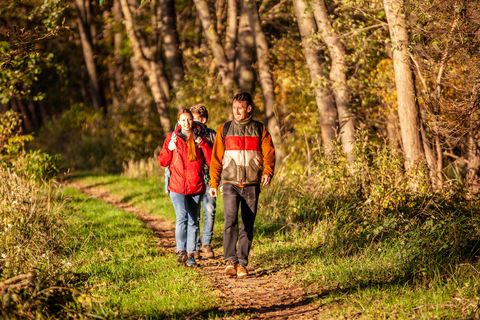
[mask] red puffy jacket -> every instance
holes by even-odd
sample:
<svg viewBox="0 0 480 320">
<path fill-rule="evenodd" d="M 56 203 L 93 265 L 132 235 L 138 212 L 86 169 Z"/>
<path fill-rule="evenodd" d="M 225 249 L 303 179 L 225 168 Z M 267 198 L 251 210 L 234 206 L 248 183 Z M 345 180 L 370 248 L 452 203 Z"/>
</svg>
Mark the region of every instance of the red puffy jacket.
<svg viewBox="0 0 480 320">
<path fill-rule="evenodd" d="M 160 165 L 164 167 L 169 166 L 170 172 L 170 176 L 168 186 L 168 190 L 177 193 L 185 195 L 195 195 L 205 193 L 206 189 L 204 179 L 204 163 L 210 164 L 210 160 L 212 148 L 211 146 L 205 138 L 201 138 L 201 142 L 195 147 L 197 158 L 197 160 L 193 161 L 188 160 L 187 142 L 177 133 L 176 143 L 176 148 L 173 152 L 168 149 L 168 145 L 172 137 L 172 133 L 168 134 L 165 140 L 160 154 L 158 158 Z"/>
</svg>

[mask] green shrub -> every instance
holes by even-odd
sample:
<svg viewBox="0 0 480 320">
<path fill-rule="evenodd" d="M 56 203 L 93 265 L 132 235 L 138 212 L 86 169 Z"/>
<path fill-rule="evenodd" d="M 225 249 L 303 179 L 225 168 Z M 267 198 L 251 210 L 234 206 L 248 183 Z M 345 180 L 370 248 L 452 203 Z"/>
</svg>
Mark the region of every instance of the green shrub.
<svg viewBox="0 0 480 320">
<path fill-rule="evenodd" d="M 160 142 L 161 131 L 155 121 L 156 117 L 145 117 L 152 120 L 146 120 L 143 114 L 134 109 L 119 110 L 108 119 L 100 112 L 93 112 L 81 105 L 75 105 L 43 126 L 35 140 L 36 146 L 50 153 L 62 155 L 62 169 L 91 170 L 97 170 L 103 172 L 120 172 L 124 163 L 130 160 L 136 160 L 152 156 L 154 150 Z"/>
<path fill-rule="evenodd" d="M 67 304 L 73 303 L 73 291 L 68 282 L 69 276 L 62 274 L 63 265 L 61 251 L 65 244 L 65 234 L 63 230 L 63 218 L 61 214 L 62 202 L 56 197 L 55 192 L 48 184 L 38 183 L 27 177 L 19 175 L 8 169 L 0 167 L 0 297 L 0 318 L 10 319 L 17 318 L 57 318 Z"/>
<path fill-rule="evenodd" d="M 11 169 L 17 173 L 26 176 L 35 180 L 47 180 L 52 178 L 59 172 L 58 165 L 61 159 L 59 155 L 52 156 L 39 150 L 35 150 L 25 151 L 25 144 L 33 140 L 33 136 L 29 135 L 23 135 L 21 132 L 21 122 L 20 115 L 10 110 L 1 115 L 0 120 L 0 166 Z"/>
<path fill-rule="evenodd" d="M 404 268 L 402 272 L 413 277 L 436 272 L 447 272 L 458 262 L 475 260 L 480 250 L 480 219 L 478 204 L 466 200 L 456 184 L 450 184 L 440 193 L 433 192 L 428 184 L 428 174 L 419 167 L 417 174 L 420 178 L 416 191 L 411 191 L 408 178 L 403 169 L 403 161 L 400 155 L 381 143 L 370 141 L 365 133 L 359 132 L 359 143 L 356 149 L 356 161 L 352 164 L 348 164 L 339 147 L 332 156 L 326 157 L 319 153 L 311 155 L 312 163 L 305 165 L 305 155 L 301 154 L 289 158 L 277 172 L 271 186 L 263 191 L 260 200 L 262 214 L 260 218 L 265 230 L 309 228 L 314 224 L 331 226 L 323 237 L 322 250 L 345 256 L 357 254 L 372 247 L 381 247 L 385 245 L 404 249 L 397 253 L 402 256 Z"/>
</svg>

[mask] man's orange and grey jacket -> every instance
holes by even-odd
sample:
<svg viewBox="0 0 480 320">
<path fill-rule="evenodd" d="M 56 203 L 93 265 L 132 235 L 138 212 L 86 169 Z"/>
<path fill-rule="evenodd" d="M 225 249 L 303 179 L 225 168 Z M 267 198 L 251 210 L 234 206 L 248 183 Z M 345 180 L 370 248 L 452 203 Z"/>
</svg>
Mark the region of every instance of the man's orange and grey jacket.
<svg viewBox="0 0 480 320">
<path fill-rule="evenodd" d="M 251 120 L 244 124 L 238 123 L 235 119 L 220 126 L 213 146 L 212 155 L 210 163 L 210 187 L 216 189 L 220 183 L 220 179 L 223 184 L 233 184 L 241 187 L 260 184 L 262 175 L 273 176 L 275 163 L 275 152 L 271 136 L 262 123 L 254 120 Z M 228 129 L 224 131 L 224 126 L 228 124 Z"/>
</svg>

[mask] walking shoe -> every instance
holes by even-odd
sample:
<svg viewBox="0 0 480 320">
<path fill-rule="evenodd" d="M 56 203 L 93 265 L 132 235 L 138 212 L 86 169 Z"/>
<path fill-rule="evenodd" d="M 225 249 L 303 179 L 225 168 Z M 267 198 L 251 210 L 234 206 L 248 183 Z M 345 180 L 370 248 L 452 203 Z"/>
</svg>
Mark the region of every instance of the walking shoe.
<svg viewBox="0 0 480 320">
<path fill-rule="evenodd" d="M 228 277 L 236 277 L 237 273 L 237 264 L 230 260 L 227 260 L 226 263 L 225 271 L 225 275 Z"/>
<path fill-rule="evenodd" d="M 188 258 L 187 255 L 188 254 L 184 251 L 180 251 L 178 252 L 177 253 L 177 261 L 178 265 L 184 265 Z"/>
<path fill-rule="evenodd" d="M 195 251 L 194 253 L 194 257 L 196 260 L 200 260 L 201 258 L 200 252 L 199 251 Z"/>
<path fill-rule="evenodd" d="M 186 266 L 189 267 L 195 267 L 196 265 L 195 254 L 193 253 L 189 253 L 188 256 L 188 258 L 186 262 Z"/>
<path fill-rule="evenodd" d="M 209 259 L 214 258 L 214 253 L 211 247 L 211 245 L 207 244 L 203 245 L 202 246 L 202 251 L 204 258 Z"/>
<path fill-rule="evenodd" d="M 248 271 L 246 267 L 240 264 L 238 264 L 237 269 L 237 277 L 240 278 L 244 278 L 248 276 Z"/>
</svg>

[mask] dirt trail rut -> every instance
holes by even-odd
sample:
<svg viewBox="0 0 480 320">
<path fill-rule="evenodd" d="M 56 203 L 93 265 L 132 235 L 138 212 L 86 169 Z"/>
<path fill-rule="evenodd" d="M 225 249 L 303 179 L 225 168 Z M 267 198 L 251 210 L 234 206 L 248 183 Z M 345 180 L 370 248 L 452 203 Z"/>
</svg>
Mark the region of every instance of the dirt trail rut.
<svg viewBox="0 0 480 320">
<path fill-rule="evenodd" d="M 317 303 L 313 303 L 301 287 L 294 284 L 290 280 L 294 275 L 286 270 L 264 270 L 260 269 L 254 270 L 249 266 L 249 276 L 243 279 L 227 278 L 224 274 L 224 266 L 221 248 L 216 248 L 215 253 L 215 259 L 199 260 L 197 270 L 208 278 L 218 298 L 216 314 L 223 319 L 235 319 L 239 317 L 243 319 L 316 319 L 321 318 L 321 306 Z M 163 218 L 149 214 L 127 203 L 122 202 L 120 197 L 111 194 L 107 191 L 94 185 L 90 186 L 74 182 L 68 184 L 88 195 L 99 199 L 133 214 L 146 224 L 155 234 L 159 241 L 160 251 L 173 254 L 175 250 L 175 242 L 174 225 Z M 197 318 L 193 314 L 191 318 Z"/>
</svg>

